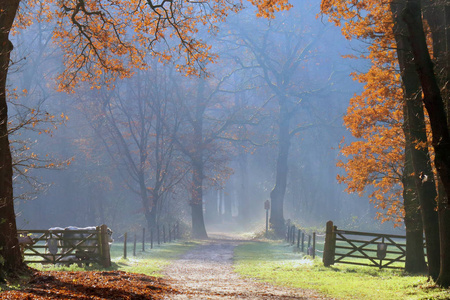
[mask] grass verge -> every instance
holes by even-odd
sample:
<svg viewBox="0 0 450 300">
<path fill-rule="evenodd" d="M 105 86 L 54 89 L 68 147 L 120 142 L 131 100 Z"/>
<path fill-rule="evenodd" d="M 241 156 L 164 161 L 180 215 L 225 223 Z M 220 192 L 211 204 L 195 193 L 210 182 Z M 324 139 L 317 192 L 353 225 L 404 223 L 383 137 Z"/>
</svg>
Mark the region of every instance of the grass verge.
<svg viewBox="0 0 450 300">
<path fill-rule="evenodd" d="M 400 270 L 385 269 L 381 270 L 371 267 L 337 264 L 330 268 L 324 267 L 319 257 L 314 260 L 309 257 L 293 251 L 292 247 L 276 242 L 253 242 L 238 246 L 235 250 L 235 271 L 242 275 L 278 285 L 315 290 L 329 297 L 345 299 L 450 299 L 450 290 L 436 288 L 428 282 L 426 276 L 412 276 L 405 274 Z"/>
</svg>

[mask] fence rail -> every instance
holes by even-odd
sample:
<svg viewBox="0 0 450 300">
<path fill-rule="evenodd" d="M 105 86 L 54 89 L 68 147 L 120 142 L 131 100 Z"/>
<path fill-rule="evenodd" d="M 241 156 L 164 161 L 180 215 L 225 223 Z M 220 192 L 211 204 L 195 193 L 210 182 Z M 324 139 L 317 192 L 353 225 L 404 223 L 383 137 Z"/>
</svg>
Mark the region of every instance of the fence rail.
<svg viewBox="0 0 450 300">
<path fill-rule="evenodd" d="M 106 225 L 102 225 L 93 230 L 18 230 L 18 237 L 25 263 L 31 263 L 52 264 L 61 263 L 66 264 L 70 263 L 87 264 L 96 262 L 105 267 L 111 266 L 108 231 Z"/>
<path fill-rule="evenodd" d="M 376 233 L 361 232 L 345 230 L 339 230 L 334 226 L 332 221 L 327 221 L 323 260 L 324 266 L 329 266 L 338 263 L 358 265 L 369 266 L 381 268 L 391 268 L 400 269 L 404 268 L 404 264 L 406 256 L 406 236 L 400 235 Z"/>
</svg>

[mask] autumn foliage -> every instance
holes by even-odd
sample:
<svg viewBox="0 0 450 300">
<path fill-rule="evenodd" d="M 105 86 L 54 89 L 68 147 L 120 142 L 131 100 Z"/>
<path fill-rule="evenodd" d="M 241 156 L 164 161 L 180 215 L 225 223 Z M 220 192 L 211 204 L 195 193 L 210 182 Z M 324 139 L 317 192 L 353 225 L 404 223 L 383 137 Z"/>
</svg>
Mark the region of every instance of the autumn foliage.
<svg viewBox="0 0 450 300">
<path fill-rule="evenodd" d="M 392 16 L 389 5 L 389 1 L 354 1 L 322 0 L 322 13 L 328 15 L 330 21 L 341 27 L 343 34 L 348 40 L 353 38 L 369 41 L 366 53 L 361 54 L 359 58 L 368 59 L 371 65 L 368 71 L 352 74 L 354 79 L 364 84 L 364 91 L 359 95 L 355 95 L 350 101 L 350 105 L 344 118 L 345 125 L 357 140 L 349 143 L 343 141 L 340 147 L 341 154 L 348 159 L 337 164 L 345 170 L 345 175 L 339 175 L 338 180 L 346 184 L 348 192 L 357 192 L 361 194 L 368 190 L 370 201 L 380 210 L 377 214 L 382 221 L 391 220 L 397 224 L 401 224 L 404 214 L 402 200 L 402 179 L 404 163 L 404 149 L 405 141 L 402 129 L 403 119 L 401 82 L 396 55 Z"/>
</svg>

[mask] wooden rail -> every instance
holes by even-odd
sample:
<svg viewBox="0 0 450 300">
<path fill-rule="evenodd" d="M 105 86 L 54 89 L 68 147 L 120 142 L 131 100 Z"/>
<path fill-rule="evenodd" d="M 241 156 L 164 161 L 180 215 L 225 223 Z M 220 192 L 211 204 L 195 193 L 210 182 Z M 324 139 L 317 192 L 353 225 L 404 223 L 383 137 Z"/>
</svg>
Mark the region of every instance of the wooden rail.
<svg viewBox="0 0 450 300">
<path fill-rule="evenodd" d="M 323 260 L 324 266 L 329 266 L 335 263 L 340 263 L 358 265 L 371 266 L 380 268 L 404 268 L 406 253 L 406 236 L 389 234 L 361 232 L 345 230 L 339 230 L 333 225 L 332 221 L 327 222 Z M 394 264 L 399 262 L 404 264 L 402 266 Z"/>
<path fill-rule="evenodd" d="M 93 230 L 18 230 L 19 240 L 27 240 L 21 246 L 24 257 L 24 262 L 29 263 L 54 264 L 59 263 L 63 264 L 76 263 L 80 264 L 83 263 L 88 264 L 94 262 L 100 263 L 103 267 L 111 266 L 109 239 L 106 225 L 102 225 Z M 78 234 L 78 237 L 69 237 L 74 234 Z"/>
</svg>

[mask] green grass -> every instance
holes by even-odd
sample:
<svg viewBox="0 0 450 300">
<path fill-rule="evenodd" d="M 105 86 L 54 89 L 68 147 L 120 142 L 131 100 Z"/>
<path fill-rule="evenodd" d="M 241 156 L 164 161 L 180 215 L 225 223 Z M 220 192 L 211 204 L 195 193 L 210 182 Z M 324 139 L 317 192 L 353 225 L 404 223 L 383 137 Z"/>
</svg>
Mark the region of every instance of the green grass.
<svg viewBox="0 0 450 300">
<path fill-rule="evenodd" d="M 381 270 L 371 267 L 337 264 L 329 268 L 323 266 L 320 257 L 313 260 L 309 257 L 293 251 L 293 247 L 277 242 L 254 242 L 238 246 L 235 250 L 235 271 L 247 277 L 255 278 L 261 281 L 268 282 L 279 285 L 315 290 L 329 297 L 345 299 L 450 299 L 450 291 L 433 287 L 432 284 L 427 283 L 427 278 L 423 276 L 409 276 L 400 270 L 385 269 Z"/>
<path fill-rule="evenodd" d="M 29 264 L 30 267 L 40 270 L 80 271 L 91 270 L 118 270 L 135 273 L 139 273 L 153 276 L 162 277 L 161 270 L 173 260 L 177 259 L 184 253 L 190 249 L 200 244 L 200 242 L 180 241 L 178 242 L 156 245 L 151 250 L 149 245 L 146 244 L 146 252 L 137 251 L 136 256 L 133 256 L 132 247 L 128 246 L 127 249 L 127 258 L 123 259 L 123 244 L 115 243 L 111 246 L 111 255 L 112 267 L 105 269 L 98 265 L 94 264 L 93 266 L 79 267 L 75 264 L 68 266 L 51 265 Z M 142 244 L 140 244 L 137 249 L 142 249 Z"/>
</svg>

